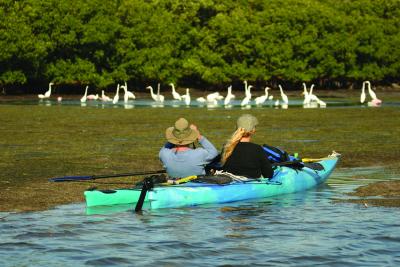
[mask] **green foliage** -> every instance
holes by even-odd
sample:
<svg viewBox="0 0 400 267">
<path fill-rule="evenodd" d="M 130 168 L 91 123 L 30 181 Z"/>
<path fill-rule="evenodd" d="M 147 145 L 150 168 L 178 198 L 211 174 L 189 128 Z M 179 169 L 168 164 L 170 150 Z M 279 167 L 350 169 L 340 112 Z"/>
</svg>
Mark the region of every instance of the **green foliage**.
<svg viewBox="0 0 400 267">
<path fill-rule="evenodd" d="M 256 0 L 200 0 L 179 1 L 175 0 L 151 0 L 147 1 L 129 0 L 112 1 L 92 0 L 39 1 L 35 0 L 18 1 L 4 0 L 0 5 L 0 84 L 5 85 L 56 82 L 60 84 L 91 84 L 99 89 L 124 81 L 136 83 L 160 82 L 201 86 L 206 85 L 216 86 L 246 80 L 254 82 L 283 81 L 294 84 L 306 81 L 356 81 L 365 79 L 386 82 L 398 79 L 400 68 L 400 0 L 390 0 L 272 0 L 268 1 Z"/>
</svg>

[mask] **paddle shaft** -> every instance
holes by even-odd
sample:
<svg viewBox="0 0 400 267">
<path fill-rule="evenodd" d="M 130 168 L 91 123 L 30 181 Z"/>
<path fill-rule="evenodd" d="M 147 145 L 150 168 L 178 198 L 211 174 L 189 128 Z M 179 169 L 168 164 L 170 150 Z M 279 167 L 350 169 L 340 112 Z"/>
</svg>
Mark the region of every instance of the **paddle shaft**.
<svg viewBox="0 0 400 267">
<path fill-rule="evenodd" d="M 53 178 L 49 179 L 49 181 L 54 182 L 58 182 L 77 181 L 81 181 L 92 180 L 108 178 L 124 177 L 129 176 L 145 175 L 154 174 L 159 174 L 167 172 L 164 170 L 157 170 L 155 171 L 138 172 L 132 173 L 113 174 L 107 175 L 102 175 L 82 176 L 69 176 Z"/>
</svg>

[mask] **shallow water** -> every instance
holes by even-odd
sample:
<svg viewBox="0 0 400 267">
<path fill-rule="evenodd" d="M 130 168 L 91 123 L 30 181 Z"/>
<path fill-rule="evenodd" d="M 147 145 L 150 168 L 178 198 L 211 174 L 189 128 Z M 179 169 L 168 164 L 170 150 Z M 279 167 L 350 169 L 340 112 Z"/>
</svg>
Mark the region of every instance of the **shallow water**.
<svg viewBox="0 0 400 267">
<path fill-rule="evenodd" d="M 198 207 L 145 211 L 141 214 L 135 214 L 130 210 L 94 215 L 86 215 L 84 203 L 61 206 L 49 211 L 14 214 L 8 213 L 0 213 L 0 266 L 69 266 L 73 265 L 116 266 L 215 266 L 223 265 L 302 266 L 320 265 L 327 266 L 398 266 L 400 262 L 400 214 L 398 208 L 367 207 L 363 205 L 338 202 L 336 200 L 349 198 L 345 193 L 361 185 L 382 180 L 399 179 L 394 175 L 381 176 L 384 170 L 378 166 L 373 168 L 353 169 L 348 168 L 335 170 L 327 184 L 310 191 L 260 200 Z"/>
<path fill-rule="evenodd" d="M 291 99 L 288 105 L 281 105 L 283 104 L 276 105 L 275 101 L 269 100 L 260 105 L 256 105 L 253 100 L 249 105 L 241 106 L 241 99 L 232 100 L 229 105 L 224 105 L 223 101 L 220 101 L 216 104 L 202 103 L 195 100 L 191 101 L 190 105 L 186 105 L 184 101 L 170 100 L 166 100 L 161 103 L 156 102 L 150 99 L 145 99 L 131 100 L 127 103 L 120 101 L 115 104 L 111 102 L 105 102 L 93 100 L 82 103 L 77 99 L 65 99 L 61 101 L 57 101 L 56 99 L 40 100 L 32 99 L 9 99 L 0 101 L 0 104 L 23 105 L 55 106 L 74 106 L 102 108 L 122 108 L 127 109 L 151 107 L 156 108 L 170 107 L 181 108 L 197 108 L 220 109 L 245 109 L 268 108 L 282 109 L 293 108 L 333 108 L 331 107 L 340 108 L 366 108 L 370 106 L 366 103 L 362 104 L 355 102 L 349 99 L 330 99 L 325 101 L 327 106 L 321 107 L 314 103 L 310 105 L 303 105 L 303 99 Z M 387 107 L 400 107 L 400 102 L 392 101 L 386 101 L 380 106 Z"/>
</svg>

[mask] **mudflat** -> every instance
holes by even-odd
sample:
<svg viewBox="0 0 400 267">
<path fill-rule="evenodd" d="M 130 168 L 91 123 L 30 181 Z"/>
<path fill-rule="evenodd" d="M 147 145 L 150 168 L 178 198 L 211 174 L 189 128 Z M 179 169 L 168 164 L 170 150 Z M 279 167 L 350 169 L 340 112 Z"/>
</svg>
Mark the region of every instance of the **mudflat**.
<svg viewBox="0 0 400 267">
<path fill-rule="evenodd" d="M 298 153 L 301 157 L 316 158 L 326 156 L 334 150 L 343 155 L 339 167 L 385 166 L 400 174 L 400 152 L 399 148 L 400 124 L 400 108 L 395 106 L 385 106 L 378 108 L 359 107 L 315 109 L 291 108 L 285 110 L 270 108 L 234 109 L 180 108 L 166 107 L 162 108 L 140 107 L 131 109 L 83 107 L 70 105 L 54 105 L 50 106 L 1 104 L 0 109 L 0 211 L 24 211 L 48 209 L 60 204 L 84 201 L 82 192 L 89 187 L 108 188 L 130 187 L 137 181 L 141 180 L 143 176 L 81 182 L 51 183 L 47 178 L 67 176 L 109 174 L 158 170 L 163 168 L 158 159 L 158 151 L 165 142 L 165 129 L 173 124 L 177 118 L 184 117 L 198 126 L 201 131 L 219 150 L 235 129 L 235 121 L 241 114 L 250 113 L 257 117 L 260 123 L 254 138 L 255 143 L 278 146 L 289 152 Z"/>
</svg>

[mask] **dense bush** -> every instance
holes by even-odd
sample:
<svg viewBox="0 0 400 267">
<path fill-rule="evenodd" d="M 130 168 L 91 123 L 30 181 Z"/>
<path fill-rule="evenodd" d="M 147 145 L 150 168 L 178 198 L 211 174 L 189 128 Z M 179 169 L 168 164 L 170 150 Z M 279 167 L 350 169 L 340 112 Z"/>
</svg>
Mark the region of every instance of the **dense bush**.
<svg viewBox="0 0 400 267">
<path fill-rule="evenodd" d="M 329 85 L 347 86 L 351 83 L 366 79 L 378 82 L 398 81 L 400 66 L 400 0 L 222 0 L 150 0 L 146 1 L 132 0 L 105 1 L 101 0 L 49 0 L 45 1 L 35 0 L 16 1 L 12 0 L 2 0 L 0 4 L 0 86 L 8 87 L 46 83 L 52 81 L 58 84 L 71 85 L 91 84 L 100 89 L 126 80 L 133 84 L 156 82 L 166 84 L 170 82 L 195 87 L 217 86 L 239 82 L 245 79 L 259 84 L 283 82 L 289 85 L 295 85 L 305 81 L 319 82 L 321 86 Z"/>
</svg>

